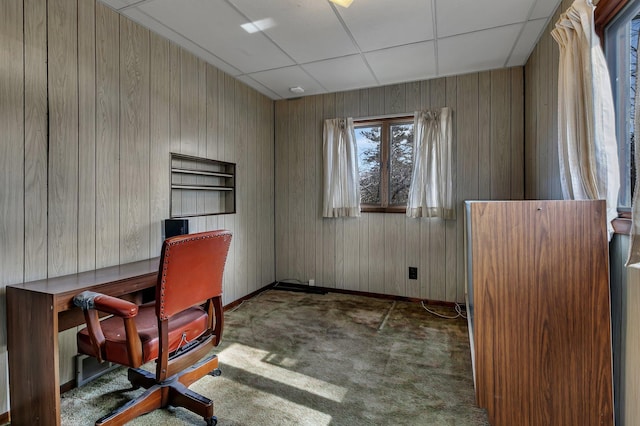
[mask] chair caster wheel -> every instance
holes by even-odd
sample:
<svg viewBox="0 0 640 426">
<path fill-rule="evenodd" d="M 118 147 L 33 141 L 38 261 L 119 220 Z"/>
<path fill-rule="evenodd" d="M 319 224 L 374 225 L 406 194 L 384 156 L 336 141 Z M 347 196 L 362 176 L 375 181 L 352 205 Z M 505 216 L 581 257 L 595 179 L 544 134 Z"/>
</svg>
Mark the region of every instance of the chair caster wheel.
<svg viewBox="0 0 640 426">
<path fill-rule="evenodd" d="M 209 375 L 216 377 L 221 375 L 221 370 L 217 368 L 216 369 L 210 372 Z"/>
<path fill-rule="evenodd" d="M 206 419 L 205 417 L 205 419 L 207 426 L 215 426 L 217 423 L 217 419 L 214 415 L 213 417 Z"/>
</svg>

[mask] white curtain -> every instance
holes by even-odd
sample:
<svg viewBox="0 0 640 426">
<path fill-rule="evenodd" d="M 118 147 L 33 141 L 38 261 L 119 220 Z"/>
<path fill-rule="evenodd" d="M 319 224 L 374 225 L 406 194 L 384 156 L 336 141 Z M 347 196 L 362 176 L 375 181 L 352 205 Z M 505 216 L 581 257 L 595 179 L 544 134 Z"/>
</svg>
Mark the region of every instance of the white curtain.
<svg viewBox="0 0 640 426">
<path fill-rule="evenodd" d="M 638 198 L 640 189 L 640 155 L 640 143 L 638 143 L 638 138 L 640 134 L 640 78 L 636 78 L 635 82 L 634 119 L 634 136 L 635 142 L 634 157 L 636 170 L 636 174 L 634 186 L 634 193 L 632 203 L 632 216 L 631 239 L 627 263 L 627 266 L 640 263 L 640 207 Z M 636 55 L 636 71 L 638 65 L 640 65 L 638 58 L 640 55 Z M 640 38 L 639 36 L 637 47 L 640 47 Z"/>
<path fill-rule="evenodd" d="M 324 173 L 323 196 L 323 217 L 360 217 L 360 192 L 356 142 L 353 121 L 350 117 L 345 119 L 329 119 L 324 121 L 323 140 L 323 169 Z"/>
<path fill-rule="evenodd" d="M 440 217 L 446 219 L 455 219 L 452 173 L 452 134 L 451 111 L 447 106 L 441 109 L 416 112 L 414 118 L 414 160 L 406 213 L 410 217 Z"/>
<path fill-rule="evenodd" d="M 616 139 L 614 110 L 609 75 L 599 38 L 594 32 L 593 3 L 589 0 L 576 0 L 568 10 L 561 15 L 552 34 L 559 46 L 558 117 L 558 124 L 560 176 L 564 199 L 605 199 L 607 206 L 607 223 L 610 238 L 613 233 L 612 220 L 617 217 L 617 205 L 619 185 L 620 181 Z"/>
</svg>

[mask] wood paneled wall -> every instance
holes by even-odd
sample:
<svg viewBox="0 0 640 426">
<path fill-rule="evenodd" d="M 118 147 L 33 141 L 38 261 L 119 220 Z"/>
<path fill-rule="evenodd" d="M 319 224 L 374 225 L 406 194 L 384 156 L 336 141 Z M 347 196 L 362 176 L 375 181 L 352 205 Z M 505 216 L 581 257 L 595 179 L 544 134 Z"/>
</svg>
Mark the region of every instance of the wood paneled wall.
<svg viewBox="0 0 640 426">
<path fill-rule="evenodd" d="M 0 247 L 0 413 L 8 412 L 5 285 L 55 276 L 158 256 L 162 238 L 161 221 L 169 216 L 169 152 L 177 152 L 237 163 L 237 214 L 194 218 L 190 223 L 192 232 L 221 228 L 233 230 L 234 238 L 228 259 L 224 285 L 226 304 L 274 281 L 274 102 L 191 54 L 93 0 L 4 0 L 0 1 Z M 60 335 L 60 367 L 62 383 L 73 379 L 74 330 Z M 197 197 L 181 202 L 198 203 Z"/>
<path fill-rule="evenodd" d="M 278 101 L 275 108 L 276 193 L 276 276 L 278 280 L 292 279 L 306 281 L 313 278 L 318 286 L 430 299 L 451 302 L 464 300 L 464 284 L 463 201 L 469 199 L 520 199 L 524 196 L 523 155 L 524 111 L 523 68 L 512 68 L 432 80 Z M 359 218 L 323 219 L 321 213 L 322 187 L 322 128 L 324 119 L 348 116 L 356 118 L 401 113 L 413 113 L 417 109 L 450 106 L 453 111 L 453 132 L 455 148 L 454 184 L 458 219 L 451 221 L 436 219 L 411 219 L 402 214 L 369 213 Z M 408 280 L 408 266 L 418 266 L 418 280 Z"/>
<path fill-rule="evenodd" d="M 558 135 L 558 126 L 557 121 L 559 49 L 557 44 L 550 34 L 561 13 L 571 5 L 572 0 L 564 0 L 551 18 L 548 25 L 530 56 L 525 66 L 525 161 L 524 165 L 525 175 L 525 199 L 541 199 L 558 200 L 563 198 L 560 180 L 557 139 Z"/>
</svg>

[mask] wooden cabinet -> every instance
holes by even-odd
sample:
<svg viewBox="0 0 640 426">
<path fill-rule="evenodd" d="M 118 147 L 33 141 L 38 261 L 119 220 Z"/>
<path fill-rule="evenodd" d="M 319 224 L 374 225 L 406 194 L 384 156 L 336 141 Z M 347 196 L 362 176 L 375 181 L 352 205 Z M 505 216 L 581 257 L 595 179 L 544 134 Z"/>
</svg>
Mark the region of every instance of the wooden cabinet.
<svg viewBox="0 0 640 426">
<path fill-rule="evenodd" d="M 496 202 L 467 201 L 466 206 L 467 293 L 468 313 L 477 403 L 487 410 L 490 423 L 495 426 L 588 425 L 613 425 L 612 365 L 608 249 L 605 201 L 522 201 Z"/>
<path fill-rule="evenodd" d="M 235 181 L 236 171 L 236 164 L 180 154 L 171 153 L 171 181 L 170 218 L 182 218 L 198 216 L 236 213 Z"/>
</svg>

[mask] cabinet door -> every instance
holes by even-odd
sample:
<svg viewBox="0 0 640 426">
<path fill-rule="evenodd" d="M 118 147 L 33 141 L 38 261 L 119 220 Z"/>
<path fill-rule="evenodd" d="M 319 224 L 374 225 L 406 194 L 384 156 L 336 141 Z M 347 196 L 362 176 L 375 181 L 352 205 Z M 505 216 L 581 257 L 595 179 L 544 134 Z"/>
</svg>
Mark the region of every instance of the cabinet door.
<svg viewBox="0 0 640 426">
<path fill-rule="evenodd" d="M 471 275 L 473 286 L 476 392 L 479 405 L 486 408 L 493 425 L 590 425 L 613 424 L 608 245 L 605 221 L 605 205 L 603 201 L 525 201 L 521 202 L 475 202 L 469 204 L 470 246 L 472 252 Z"/>
</svg>

